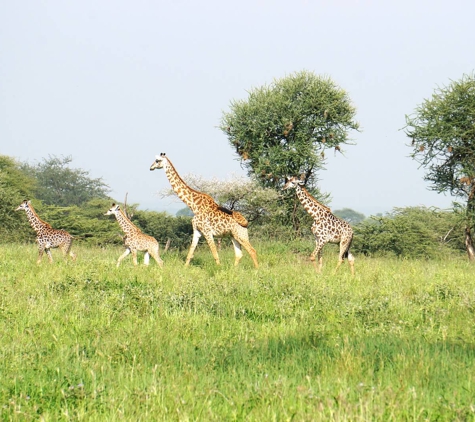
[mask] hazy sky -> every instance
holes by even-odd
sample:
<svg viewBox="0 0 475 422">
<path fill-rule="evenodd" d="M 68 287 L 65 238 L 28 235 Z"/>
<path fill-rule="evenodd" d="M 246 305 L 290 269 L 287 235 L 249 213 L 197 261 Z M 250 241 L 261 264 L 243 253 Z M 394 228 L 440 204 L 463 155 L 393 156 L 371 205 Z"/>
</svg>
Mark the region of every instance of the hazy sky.
<svg viewBox="0 0 475 422">
<path fill-rule="evenodd" d="M 226 178 L 244 173 L 224 134 L 217 128 L 223 111 L 228 111 L 231 100 L 245 98 L 249 89 L 270 83 L 297 71 L 306 70 L 330 77 L 349 94 L 356 108 L 362 132 L 351 134 L 356 145 L 345 147 L 345 156 L 329 154 L 326 170 L 320 173 L 320 189 L 332 195 L 331 209 L 348 207 L 367 214 L 389 211 L 394 207 L 422 205 L 449 207 L 452 198 L 430 191 L 417 164 L 409 158 L 408 140 L 403 131 L 406 116 L 438 87 L 475 70 L 475 1 L 313 1 L 309 0 L 171 1 L 22 1 L 0 0 L 0 154 L 35 163 L 50 155 L 73 157 L 72 166 L 89 171 L 92 177 L 102 177 L 112 189 L 112 196 L 121 202 L 128 191 L 128 200 L 148 209 L 182 208 L 158 197 L 157 192 L 169 186 L 164 172 L 148 170 L 156 154 L 165 151 L 181 174 L 193 173 L 208 178 Z"/>
</svg>

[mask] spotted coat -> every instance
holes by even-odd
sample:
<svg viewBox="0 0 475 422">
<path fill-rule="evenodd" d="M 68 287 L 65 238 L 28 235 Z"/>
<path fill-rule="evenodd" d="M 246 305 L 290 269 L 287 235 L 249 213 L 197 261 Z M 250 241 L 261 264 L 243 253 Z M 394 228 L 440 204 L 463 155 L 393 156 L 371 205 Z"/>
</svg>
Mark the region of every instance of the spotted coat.
<svg viewBox="0 0 475 422">
<path fill-rule="evenodd" d="M 64 256 L 69 255 L 73 260 L 77 257 L 71 250 L 73 238 L 67 231 L 60 229 L 55 229 L 49 224 L 40 219 L 29 200 L 25 200 L 15 210 L 25 210 L 29 223 L 36 233 L 36 241 L 38 244 L 38 249 L 39 253 L 37 262 L 39 264 L 45 251 L 51 264 L 53 261 L 50 249 L 53 248 L 59 248 L 62 252 Z"/>
<path fill-rule="evenodd" d="M 219 206 L 208 194 L 196 191 L 187 185 L 180 176 L 167 156 L 163 153 L 156 157 L 149 170 L 164 169 L 171 186 L 180 199 L 190 208 L 194 215 L 192 220 L 193 232 L 193 239 L 187 256 L 185 265 L 189 265 L 201 235 L 205 237 L 215 260 L 219 266 L 220 262 L 214 239 L 215 237 L 231 234 L 235 253 L 235 265 L 237 265 L 242 257 L 241 245 L 245 248 L 250 255 L 256 268 L 258 267 L 257 256 L 255 249 L 251 246 L 248 236 L 248 222 L 241 214 L 235 211 L 231 211 Z"/>
<path fill-rule="evenodd" d="M 318 272 L 321 272 L 323 264 L 323 259 L 321 255 L 321 251 L 326 243 L 340 243 L 339 260 L 336 268 L 337 270 L 346 257 L 349 263 L 352 275 L 354 272 L 354 257 L 349 251 L 353 237 L 353 230 L 349 223 L 332 214 L 330 209 L 316 200 L 306 189 L 300 179 L 296 177 L 290 177 L 282 189 L 287 189 L 294 188 L 298 198 L 307 212 L 311 215 L 314 220 L 311 229 L 314 235 L 316 246 L 310 257 L 310 259 Z M 316 258 L 318 258 L 318 267 L 316 263 Z"/>
<path fill-rule="evenodd" d="M 126 247 L 126 251 L 118 258 L 117 267 L 118 267 L 123 259 L 131 253 L 132 253 L 134 266 L 138 264 L 137 257 L 137 251 L 145 251 L 144 264 L 149 265 L 149 256 L 152 256 L 160 267 L 163 267 L 163 262 L 159 255 L 159 245 L 157 240 L 153 237 L 143 233 L 140 229 L 131 222 L 120 208 L 119 205 L 112 204 L 112 206 L 104 215 L 115 215 L 119 225 L 125 234 L 124 239 L 124 243 Z"/>
</svg>

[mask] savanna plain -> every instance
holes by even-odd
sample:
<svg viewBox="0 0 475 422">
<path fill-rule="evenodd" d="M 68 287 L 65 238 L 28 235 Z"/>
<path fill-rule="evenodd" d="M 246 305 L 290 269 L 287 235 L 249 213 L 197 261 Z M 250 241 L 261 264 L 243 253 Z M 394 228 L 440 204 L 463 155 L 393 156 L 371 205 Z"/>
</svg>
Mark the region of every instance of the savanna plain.
<svg viewBox="0 0 475 422">
<path fill-rule="evenodd" d="M 475 269 L 463 256 L 437 260 L 407 260 L 356 256 L 356 276 L 352 277 L 346 264 L 334 275 L 337 253 L 332 247 L 325 248 L 323 273 L 317 276 L 307 257 L 313 248 L 311 242 L 255 243 L 261 268 L 255 270 L 247 253 L 236 268 L 230 242 L 223 241 L 220 267 L 216 266 L 207 246 L 200 244 L 190 267 L 183 266 L 186 251 L 169 251 L 161 254 L 166 266 L 161 270 L 154 262 L 134 268 L 130 256 L 116 269 L 116 261 L 124 248 L 98 248 L 76 245 L 77 261 L 65 260 L 58 251 L 53 251 L 54 264 L 36 264 L 37 253 L 34 245 L 1 245 L 0 251 L 0 413 L 4 421 L 149 421 L 291 421 L 448 421 L 475 420 Z"/>
</svg>

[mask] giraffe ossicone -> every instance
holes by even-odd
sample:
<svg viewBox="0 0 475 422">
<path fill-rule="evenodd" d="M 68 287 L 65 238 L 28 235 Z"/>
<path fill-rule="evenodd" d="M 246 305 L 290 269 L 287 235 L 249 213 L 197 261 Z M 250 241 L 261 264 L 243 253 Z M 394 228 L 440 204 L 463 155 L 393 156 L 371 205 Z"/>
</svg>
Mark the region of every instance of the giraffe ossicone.
<svg viewBox="0 0 475 422">
<path fill-rule="evenodd" d="M 117 267 L 118 267 L 123 259 L 132 252 L 133 262 L 135 266 L 138 264 L 137 257 L 137 251 L 145 251 L 144 261 L 144 265 L 149 265 L 149 256 L 152 256 L 160 267 L 163 267 L 163 262 L 159 255 L 159 246 L 158 242 L 155 238 L 144 233 L 137 227 L 130 220 L 120 208 L 120 206 L 113 203 L 110 209 L 104 215 L 115 215 L 119 225 L 125 234 L 124 243 L 126 247 L 126 251 L 118 258 Z"/>
<path fill-rule="evenodd" d="M 230 234 L 234 248 L 235 256 L 235 260 L 234 264 L 237 265 L 243 256 L 241 246 L 244 247 L 251 257 L 256 268 L 258 268 L 257 255 L 248 238 L 247 220 L 238 212 L 225 209 L 217 204 L 212 197 L 207 194 L 195 190 L 188 186 L 180 176 L 171 162 L 168 158 L 165 153 L 160 153 L 151 165 L 150 170 L 160 169 L 164 169 L 171 186 L 180 199 L 191 209 L 194 215 L 192 219 L 193 233 L 193 239 L 186 260 L 185 265 L 189 265 L 201 235 L 205 237 L 210 249 L 217 264 L 219 265 L 220 261 L 214 240 L 214 236 L 218 237 Z"/>
<path fill-rule="evenodd" d="M 55 248 L 59 248 L 62 252 L 64 256 L 69 255 L 74 261 L 77 257 L 71 250 L 73 238 L 67 231 L 60 229 L 55 229 L 49 224 L 40 219 L 29 200 L 24 200 L 14 211 L 24 210 L 31 226 L 36 231 L 36 241 L 38 244 L 38 256 L 37 263 L 40 264 L 44 251 L 46 253 L 50 263 L 53 262 L 52 254 L 50 249 Z"/>
<path fill-rule="evenodd" d="M 335 272 L 347 257 L 352 275 L 354 275 L 354 257 L 349 251 L 353 237 L 353 230 L 349 223 L 332 214 L 330 208 L 320 203 L 307 191 L 301 178 L 294 177 L 286 178 L 286 182 L 282 189 L 295 189 L 298 198 L 307 212 L 311 215 L 314 220 L 311 230 L 314 235 L 316 246 L 310 257 L 311 260 L 317 272 L 321 272 L 323 264 L 323 259 L 321 255 L 321 251 L 326 243 L 339 243 L 340 248 L 339 253 L 339 259 Z M 318 267 L 315 259 L 318 258 Z"/>
</svg>

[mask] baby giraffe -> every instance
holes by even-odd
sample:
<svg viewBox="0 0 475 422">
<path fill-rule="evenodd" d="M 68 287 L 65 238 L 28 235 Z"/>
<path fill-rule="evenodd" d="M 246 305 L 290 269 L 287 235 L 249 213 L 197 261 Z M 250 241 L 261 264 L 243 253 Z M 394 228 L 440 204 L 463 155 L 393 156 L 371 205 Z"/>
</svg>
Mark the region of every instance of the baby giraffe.
<svg viewBox="0 0 475 422">
<path fill-rule="evenodd" d="M 337 217 L 331 213 L 330 209 L 316 200 L 306 189 L 302 180 L 296 177 L 287 178 L 283 189 L 295 189 L 298 198 L 307 212 L 313 217 L 314 221 L 311 230 L 315 237 L 316 246 L 310 257 L 310 259 L 318 273 L 322 271 L 323 259 L 321 254 L 323 246 L 327 243 L 339 243 L 340 247 L 338 263 L 336 269 L 336 271 L 347 257 L 352 275 L 354 275 L 354 256 L 349 252 L 353 237 L 353 230 L 348 222 Z M 315 261 L 318 259 L 318 267 Z"/>
<path fill-rule="evenodd" d="M 38 265 L 41 262 L 43 254 L 45 251 L 51 264 L 53 261 L 50 249 L 53 248 L 60 248 L 64 256 L 69 255 L 74 261 L 76 257 L 71 250 L 73 237 L 65 230 L 51 228 L 51 225 L 41 220 L 35 211 L 29 200 L 24 200 L 16 209 L 16 211 L 21 210 L 25 211 L 30 224 L 37 234 L 36 241 L 38 244 L 39 255 L 37 261 Z"/>
<path fill-rule="evenodd" d="M 144 233 L 130 221 L 118 205 L 112 203 L 112 207 L 104 215 L 108 215 L 114 214 L 120 226 L 125 234 L 124 242 L 127 250 L 118 258 L 117 267 L 118 267 L 123 259 L 132 252 L 133 261 L 134 265 L 137 265 L 137 251 L 145 251 L 144 262 L 145 265 L 149 265 L 149 256 L 152 256 L 160 267 L 163 267 L 163 262 L 159 255 L 159 246 L 158 242 L 155 238 Z"/>
</svg>

